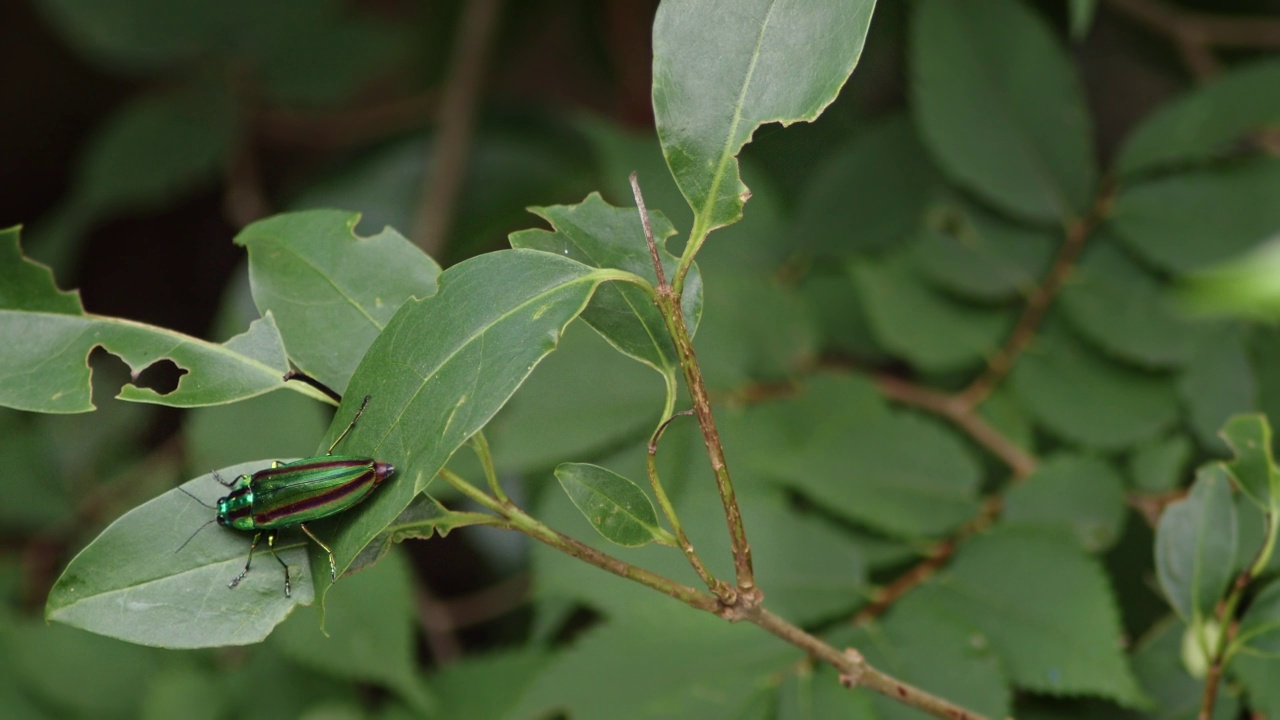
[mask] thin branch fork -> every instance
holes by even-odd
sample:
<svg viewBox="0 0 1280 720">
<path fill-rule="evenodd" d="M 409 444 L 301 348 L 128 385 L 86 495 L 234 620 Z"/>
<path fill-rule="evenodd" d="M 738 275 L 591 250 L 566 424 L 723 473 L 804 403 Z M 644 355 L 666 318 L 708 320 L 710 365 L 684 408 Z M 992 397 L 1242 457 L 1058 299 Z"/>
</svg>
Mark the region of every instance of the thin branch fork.
<svg viewBox="0 0 1280 720">
<path fill-rule="evenodd" d="M 629 178 L 641 217 L 646 241 L 658 281 L 655 299 L 676 349 L 703 437 L 724 509 L 735 567 L 736 585 L 736 603 L 746 607 L 757 605 L 763 597 L 755 582 L 751 551 L 746 535 L 745 528 L 710 405 L 710 401 L 683 314 L 681 297 L 666 279 L 636 175 L 633 171 Z"/>
</svg>

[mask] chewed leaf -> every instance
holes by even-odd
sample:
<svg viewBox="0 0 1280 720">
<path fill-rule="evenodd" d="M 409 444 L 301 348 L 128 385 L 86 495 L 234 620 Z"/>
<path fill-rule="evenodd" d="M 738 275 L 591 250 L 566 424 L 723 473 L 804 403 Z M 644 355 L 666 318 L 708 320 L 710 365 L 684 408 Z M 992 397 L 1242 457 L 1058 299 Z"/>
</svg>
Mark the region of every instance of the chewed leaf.
<svg viewBox="0 0 1280 720">
<path fill-rule="evenodd" d="M 48 269 L 20 256 L 18 228 L 0 232 L 0 289 L 0 338 L 0 405 L 23 410 L 54 413 L 86 412 L 93 409 L 87 355 L 98 346 L 124 359 L 135 375 L 161 359 L 169 359 L 186 371 L 175 390 L 163 395 L 142 387 L 126 385 L 119 395 L 122 399 L 184 407 L 223 404 L 259 395 L 284 386 L 283 375 L 289 368 L 280 334 L 271 315 L 254 322 L 247 331 L 220 345 L 160 327 L 85 313 L 76 293 L 59 292 Z"/>
<path fill-rule="evenodd" d="M 597 193 L 592 193 L 583 202 L 573 206 L 534 207 L 529 209 L 552 224 L 554 231 L 531 229 L 514 233 L 509 237 L 512 247 L 535 249 L 562 255 L 594 267 L 622 269 L 637 274 L 657 286 L 653 262 L 648 251 L 638 211 L 634 208 L 614 207 L 605 203 Z M 679 358 L 663 320 L 651 297 L 640 288 L 629 284 L 617 283 L 598 291 L 582 318 L 619 350 L 665 374 L 673 372 Z M 688 273 L 682 298 L 682 309 L 691 333 L 696 329 L 702 310 L 702 287 L 700 274 L 695 264 Z M 663 214 L 654 210 L 651 214 L 652 229 L 668 280 L 675 274 L 678 259 L 665 250 L 664 241 L 676 231 Z"/>
<path fill-rule="evenodd" d="M 637 547 L 666 537 L 667 533 L 659 526 L 654 508 L 648 496 L 631 480 L 599 466 L 579 463 L 563 463 L 556 468 L 555 475 L 568 496 L 597 531 L 608 540 L 625 547 Z"/>
<path fill-rule="evenodd" d="M 291 598 L 283 593 L 283 573 L 278 564 L 263 556 L 237 588 L 230 589 L 227 584 L 243 568 L 252 536 L 213 525 L 200 529 L 215 513 L 176 488 L 122 515 L 73 559 L 51 590 L 46 607 L 46 618 L 139 644 L 171 648 L 190 648 L 250 644 L 264 639 L 297 605 L 311 604 L 315 590 L 307 563 L 306 538 L 286 535 L 275 546 L 280 559 L 291 567 Z M 182 489 L 210 503 L 224 489 L 209 473 L 185 484 Z M 218 473 L 226 479 L 267 466 L 260 461 L 225 468 Z"/>
<path fill-rule="evenodd" d="M 566 325 L 580 314 L 601 282 L 618 277 L 618 272 L 594 269 L 568 258 L 531 250 L 505 250 L 476 257 L 455 265 L 440 275 L 438 292 L 428 298 L 408 300 L 375 340 L 354 374 L 337 417 L 341 423 L 354 415 L 355 405 L 366 395 L 372 397 L 360 422 L 345 440 L 344 451 L 362 454 L 394 465 L 398 472 L 368 500 L 325 525 L 340 570 L 354 569 L 357 555 L 394 522 L 419 492 L 425 489 L 456 449 L 491 420 L 544 357 L 555 349 Z M 326 442 L 332 442 L 338 430 L 334 428 Z"/>
<path fill-rule="evenodd" d="M 434 293 L 440 268 L 433 260 L 390 227 L 366 238 L 355 235 L 359 214 L 334 210 L 316 210 L 278 215 L 250 224 L 236 236 L 235 242 L 248 248 L 253 296 L 259 312 L 275 314 L 290 355 L 297 367 L 342 394 L 351 375 L 373 340 L 409 296 L 425 297 Z"/>
<path fill-rule="evenodd" d="M 736 156 L 758 126 L 768 122 L 812 121 L 835 97 L 859 60 L 875 3 L 871 0 L 833 0 L 797 2 L 758 0 L 736 3 L 730 13 L 720 4 L 684 1 L 662 3 L 654 23 L 653 104 L 657 129 L 672 175 L 707 231 L 739 220 L 748 192 L 739 175 Z"/>
</svg>

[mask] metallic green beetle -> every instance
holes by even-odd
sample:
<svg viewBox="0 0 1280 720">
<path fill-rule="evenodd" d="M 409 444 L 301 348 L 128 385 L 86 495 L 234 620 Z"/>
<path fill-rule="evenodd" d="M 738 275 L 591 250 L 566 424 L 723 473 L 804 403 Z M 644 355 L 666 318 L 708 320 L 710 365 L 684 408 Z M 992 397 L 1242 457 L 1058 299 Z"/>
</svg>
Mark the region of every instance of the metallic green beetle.
<svg viewBox="0 0 1280 720">
<path fill-rule="evenodd" d="M 249 571 L 254 551 L 262 536 L 266 534 L 269 549 L 284 568 L 286 597 L 291 594 L 288 566 L 275 553 L 274 543 L 279 530 L 298 527 L 327 552 L 332 579 L 336 579 L 336 563 L 331 549 L 311 532 L 306 523 L 345 511 L 367 498 L 376 487 L 396 471 L 393 465 L 365 457 L 333 455 L 333 450 L 356 424 L 369 401 L 367 395 L 352 421 L 330 447 L 326 454 L 286 463 L 274 462 L 271 468 L 240 476 L 229 483 L 214 473 L 214 477 L 232 490 L 216 502 L 214 519 L 221 526 L 255 533 L 244 570 L 229 583 L 229 587 L 236 587 Z"/>
</svg>

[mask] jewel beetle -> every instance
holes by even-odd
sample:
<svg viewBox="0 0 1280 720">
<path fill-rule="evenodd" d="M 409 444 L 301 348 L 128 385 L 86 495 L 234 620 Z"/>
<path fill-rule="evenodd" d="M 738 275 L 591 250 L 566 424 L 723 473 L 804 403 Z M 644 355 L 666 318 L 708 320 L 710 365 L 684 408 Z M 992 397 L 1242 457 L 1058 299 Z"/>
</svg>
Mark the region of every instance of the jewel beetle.
<svg viewBox="0 0 1280 720">
<path fill-rule="evenodd" d="M 336 563 L 332 550 L 309 529 L 306 523 L 343 512 L 363 501 L 384 481 L 395 472 L 394 465 L 366 457 L 333 454 L 334 449 L 356 425 L 370 399 L 367 395 L 350 423 L 328 449 L 326 454 L 283 463 L 276 460 L 271 467 L 226 482 L 214 472 L 214 478 L 231 490 L 211 507 L 216 513 L 213 522 L 225 527 L 254 534 L 245 568 L 228 585 L 234 589 L 249 572 L 253 554 L 262 537 L 266 535 L 268 547 L 285 572 L 285 596 L 291 595 L 288 565 L 276 555 L 274 544 L 278 531 L 298 527 L 327 553 L 332 579 L 336 579 Z"/>
</svg>

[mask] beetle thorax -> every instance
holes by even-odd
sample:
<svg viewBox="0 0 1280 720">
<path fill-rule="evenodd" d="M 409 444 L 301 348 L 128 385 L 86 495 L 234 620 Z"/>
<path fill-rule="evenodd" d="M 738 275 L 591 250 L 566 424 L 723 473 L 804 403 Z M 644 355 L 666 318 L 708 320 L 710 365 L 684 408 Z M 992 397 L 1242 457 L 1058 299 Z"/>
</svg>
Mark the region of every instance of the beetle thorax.
<svg viewBox="0 0 1280 720">
<path fill-rule="evenodd" d="M 217 501 L 216 519 L 219 525 L 240 530 L 254 530 L 255 526 L 252 511 L 254 499 L 252 487 L 248 485 L 243 485 Z"/>
</svg>

